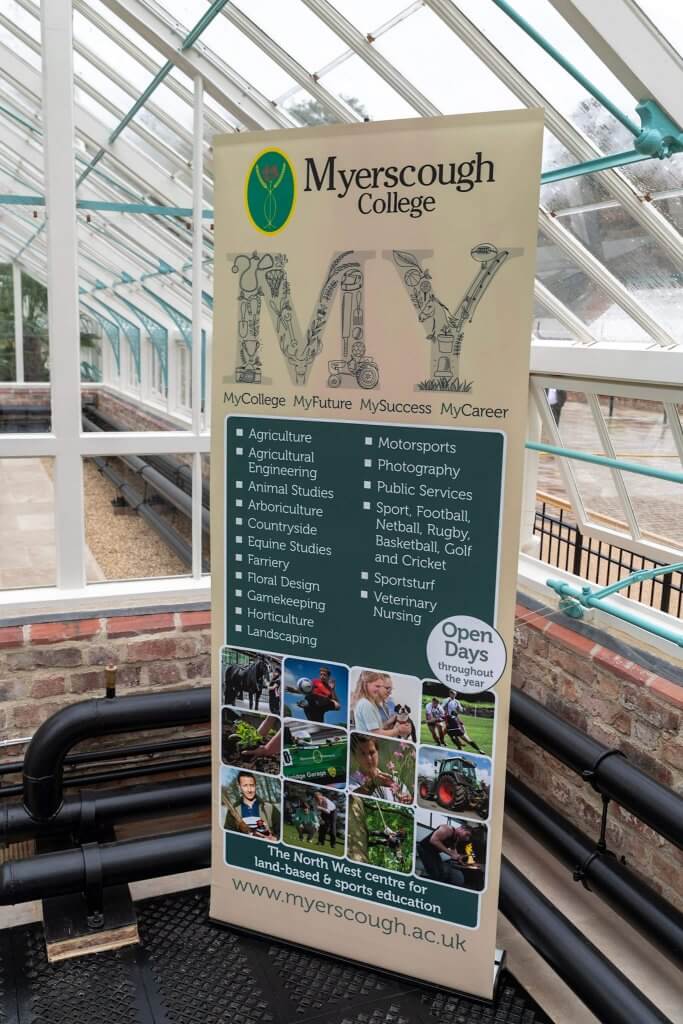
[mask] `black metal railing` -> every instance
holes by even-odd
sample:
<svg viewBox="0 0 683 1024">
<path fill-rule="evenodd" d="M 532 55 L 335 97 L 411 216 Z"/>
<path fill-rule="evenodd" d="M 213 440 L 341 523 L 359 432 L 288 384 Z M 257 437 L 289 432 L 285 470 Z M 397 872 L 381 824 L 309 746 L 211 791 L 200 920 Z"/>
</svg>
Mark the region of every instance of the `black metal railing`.
<svg viewBox="0 0 683 1024">
<path fill-rule="evenodd" d="M 540 538 L 540 560 L 581 577 L 591 583 L 606 586 L 639 570 L 655 568 L 666 564 L 642 556 L 617 544 L 586 536 L 565 509 L 543 501 L 537 506 L 534 524 L 534 534 Z M 618 593 L 679 618 L 683 617 L 683 573 L 672 573 L 658 578 L 633 584 Z"/>
</svg>

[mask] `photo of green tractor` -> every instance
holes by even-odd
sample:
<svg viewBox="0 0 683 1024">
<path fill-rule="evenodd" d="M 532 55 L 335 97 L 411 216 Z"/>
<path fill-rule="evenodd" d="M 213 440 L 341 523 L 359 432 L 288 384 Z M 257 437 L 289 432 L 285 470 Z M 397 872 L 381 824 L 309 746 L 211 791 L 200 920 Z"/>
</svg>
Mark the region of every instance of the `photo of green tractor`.
<svg viewBox="0 0 683 1024">
<path fill-rule="evenodd" d="M 472 754 L 455 754 L 444 756 L 441 749 L 421 747 L 420 751 L 418 775 L 418 804 L 428 809 L 440 808 L 461 814 L 470 814 L 482 820 L 488 819 L 490 806 L 491 764 L 488 758 Z"/>
</svg>

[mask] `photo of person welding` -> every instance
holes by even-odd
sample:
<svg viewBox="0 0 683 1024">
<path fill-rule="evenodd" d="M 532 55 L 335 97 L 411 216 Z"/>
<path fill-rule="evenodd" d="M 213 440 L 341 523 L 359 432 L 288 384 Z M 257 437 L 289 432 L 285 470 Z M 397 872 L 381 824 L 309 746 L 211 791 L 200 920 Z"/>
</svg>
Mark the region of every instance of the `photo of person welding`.
<svg viewBox="0 0 683 1024">
<path fill-rule="evenodd" d="M 415 875 L 445 884 L 474 891 L 482 891 L 485 887 L 487 835 L 487 826 L 451 816 L 418 809 L 416 813 L 416 852 Z"/>
</svg>

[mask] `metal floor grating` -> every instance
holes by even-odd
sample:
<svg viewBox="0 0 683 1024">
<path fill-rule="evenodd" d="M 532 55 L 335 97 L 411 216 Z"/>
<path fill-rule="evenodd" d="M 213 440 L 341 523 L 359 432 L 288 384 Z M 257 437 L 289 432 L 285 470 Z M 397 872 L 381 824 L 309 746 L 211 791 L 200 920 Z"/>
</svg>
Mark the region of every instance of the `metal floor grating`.
<svg viewBox="0 0 683 1024">
<path fill-rule="evenodd" d="M 492 1007 L 455 995 L 384 976 L 376 972 L 215 925 L 208 918 L 208 889 L 202 889 L 145 900 L 137 905 L 141 945 L 48 965 L 40 924 L 0 932 L 0 1024 L 210 1024 L 286 1024 L 314 1022 L 318 1024 L 553 1024 L 507 970 L 502 972 L 497 1001 Z"/>
</svg>

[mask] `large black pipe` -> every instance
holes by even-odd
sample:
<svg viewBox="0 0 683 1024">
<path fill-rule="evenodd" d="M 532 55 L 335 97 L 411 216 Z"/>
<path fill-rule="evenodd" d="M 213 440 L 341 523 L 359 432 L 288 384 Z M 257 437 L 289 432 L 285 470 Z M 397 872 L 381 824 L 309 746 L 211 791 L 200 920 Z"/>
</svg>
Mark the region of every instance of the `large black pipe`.
<svg viewBox="0 0 683 1024">
<path fill-rule="evenodd" d="M 502 861 L 499 906 L 502 913 L 577 996 L 603 1024 L 671 1024 L 670 1020 L 656 1007 L 562 914 L 549 901 L 520 871 L 503 856 Z"/>
<path fill-rule="evenodd" d="M 0 843 L 16 842 L 68 832 L 78 833 L 82 826 L 91 829 L 146 817 L 151 819 L 206 807 L 210 804 L 211 786 L 210 778 L 205 776 L 150 785 L 100 791 L 90 794 L 83 793 L 65 799 L 56 815 L 48 822 L 36 822 L 22 805 L 7 804 L 0 808 Z"/>
<path fill-rule="evenodd" d="M 581 880 L 648 940 L 654 943 L 662 953 L 679 965 L 683 965 L 683 915 L 612 855 L 596 850 L 595 841 L 590 839 L 521 782 L 507 773 L 505 811 L 533 835 L 557 858 L 578 875 L 577 880 Z"/>
<path fill-rule="evenodd" d="M 588 736 L 550 711 L 537 701 L 513 687 L 511 696 L 510 721 L 513 726 L 567 766 L 591 782 L 598 791 L 631 812 L 655 831 L 679 847 L 683 847 L 683 799 L 670 789 L 660 784 L 633 765 L 624 757 Z"/>
<path fill-rule="evenodd" d="M 603 1024 L 672 1024 L 669 1020 L 513 866 L 503 857 L 501 879 L 500 906 L 503 913 Z M 119 884 L 207 867 L 211 861 L 211 829 L 204 828 L 163 836 L 125 841 L 45 854 L 22 861 L 10 861 L 0 867 L 0 906 L 83 891 L 86 881 L 86 862 L 95 863 L 103 885 Z"/>
<path fill-rule="evenodd" d="M 42 854 L 29 859 L 7 862 L 0 867 L 0 905 L 7 905 L 83 891 L 86 883 L 86 861 L 96 864 L 103 885 L 109 886 L 206 867 L 210 864 L 210 829 L 201 828 L 162 836 L 139 838 L 107 844 L 90 844 L 79 848 Z"/>
<path fill-rule="evenodd" d="M 210 719 L 210 688 L 202 687 L 193 689 L 122 697 L 113 699 L 101 698 L 84 701 L 61 709 L 39 727 L 31 740 L 25 754 L 23 784 L 25 808 L 34 820 L 42 822 L 51 820 L 60 809 L 63 799 L 63 761 L 69 750 L 80 741 L 100 736 L 145 729 L 156 729 L 205 722 Z"/>
</svg>

